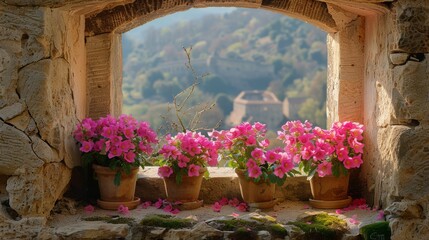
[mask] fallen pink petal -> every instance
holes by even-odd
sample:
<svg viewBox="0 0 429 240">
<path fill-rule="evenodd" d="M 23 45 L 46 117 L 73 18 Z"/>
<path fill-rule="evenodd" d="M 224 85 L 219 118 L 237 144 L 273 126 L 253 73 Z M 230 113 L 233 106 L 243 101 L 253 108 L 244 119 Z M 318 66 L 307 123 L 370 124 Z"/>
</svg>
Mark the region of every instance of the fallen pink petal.
<svg viewBox="0 0 429 240">
<path fill-rule="evenodd" d="M 222 197 L 218 202 L 219 202 L 219 204 L 223 206 L 228 205 L 229 201 L 226 197 Z"/>
<path fill-rule="evenodd" d="M 176 214 L 180 213 L 180 210 L 176 208 L 171 211 L 172 214 Z"/>
<path fill-rule="evenodd" d="M 163 208 L 163 211 L 166 212 L 172 212 L 173 210 L 173 208 L 171 204 L 169 204 Z"/>
<path fill-rule="evenodd" d="M 234 212 L 229 216 L 235 217 L 233 218 L 237 218 L 241 215 L 240 214 Z"/>
<path fill-rule="evenodd" d="M 94 206 L 93 206 L 90 204 L 84 207 L 84 211 L 87 213 L 93 213 L 95 210 Z"/>
<path fill-rule="evenodd" d="M 382 210 L 380 210 L 377 215 L 376 220 L 378 220 L 379 221 L 384 220 L 384 211 Z"/>
<path fill-rule="evenodd" d="M 234 199 L 229 200 L 229 205 L 235 207 L 237 207 L 240 203 L 240 201 L 236 198 L 232 198 Z"/>
<path fill-rule="evenodd" d="M 341 209 L 337 209 L 335 212 L 337 213 L 335 214 L 343 214 L 344 213 Z"/>
<path fill-rule="evenodd" d="M 163 200 L 162 199 L 158 199 L 158 201 L 153 205 L 158 209 L 160 209 L 163 205 Z"/>
<path fill-rule="evenodd" d="M 128 207 L 127 207 L 123 205 L 119 205 L 118 209 L 117 210 L 119 213 L 124 214 L 125 214 L 125 215 L 129 213 L 129 211 Z"/>
<path fill-rule="evenodd" d="M 212 206 L 212 210 L 215 212 L 220 212 L 222 207 L 222 206 L 219 202 L 215 202 Z"/>
<path fill-rule="evenodd" d="M 310 206 L 308 205 L 304 205 L 302 209 L 310 209 Z"/>
<path fill-rule="evenodd" d="M 243 203 L 238 204 L 238 206 L 236 207 L 238 211 L 245 212 L 246 212 L 248 208 L 247 204 L 243 202 Z"/>
<path fill-rule="evenodd" d="M 141 208 L 146 209 L 153 204 L 149 201 L 147 201 L 141 204 Z"/>
</svg>

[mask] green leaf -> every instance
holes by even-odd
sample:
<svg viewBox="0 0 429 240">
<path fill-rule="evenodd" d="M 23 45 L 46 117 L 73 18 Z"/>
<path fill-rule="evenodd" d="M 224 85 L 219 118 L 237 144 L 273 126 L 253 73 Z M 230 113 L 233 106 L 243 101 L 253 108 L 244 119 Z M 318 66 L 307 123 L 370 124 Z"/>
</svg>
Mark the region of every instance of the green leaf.
<svg viewBox="0 0 429 240">
<path fill-rule="evenodd" d="M 120 185 L 121 175 L 121 171 L 117 171 L 114 178 L 114 184 L 115 186 L 119 186 Z"/>
<path fill-rule="evenodd" d="M 268 177 L 269 181 L 272 183 L 277 183 L 277 182 L 279 178 L 273 174 L 269 174 Z"/>
<path fill-rule="evenodd" d="M 209 171 L 207 169 L 204 173 L 204 176 L 203 176 L 206 180 L 209 179 L 210 175 Z"/>
<path fill-rule="evenodd" d="M 182 182 L 182 172 L 181 171 L 177 171 L 175 179 L 177 184 L 181 184 Z"/>
<path fill-rule="evenodd" d="M 316 165 L 315 167 L 314 167 L 309 171 L 308 175 L 307 180 L 311 180 L 315 174 L 317 169 Z"/>
</svg>

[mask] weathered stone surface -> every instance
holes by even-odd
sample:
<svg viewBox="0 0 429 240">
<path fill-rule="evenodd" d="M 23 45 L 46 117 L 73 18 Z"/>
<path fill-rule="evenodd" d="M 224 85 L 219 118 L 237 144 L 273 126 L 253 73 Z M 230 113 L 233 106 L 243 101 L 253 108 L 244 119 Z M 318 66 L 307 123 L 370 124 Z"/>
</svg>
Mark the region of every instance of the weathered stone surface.
<svg viewBox="0 0 429 240">
<path fill-rule="evenodd" d="M 408 53 L 425 53 L 429 52 L 429 8 L 426 1 L 397 1 L 394 7 L 396 21 L 397 44 L 396 48 L 404 51 Z"/>
<path fill-rule="evenodd" d="M 50 18 L 51 10 L 44 8 L 27 8 L 11 7 L 2 7 L 2 13 L 0 16 L 0 26 L 4 27 L 11 34 L 3 36 L 8 40 L 13 40 L 21 47 L 17 50 L 18 56 L 19 66 L 21 67 L 49 56 L 50 42 L 47 32 L 49 31 L 48 26 L 44 20 Z M 9 49 L 13 44 L 9 46 L 6 45 Z"/>
<path fill-rule="evenodd" d="M 405 219 L 420 219 L 424 217 L 423 208 L 418 202 L 414 201 L 402 201 L 400 202 L 395 202 L 393 203 L 388 207 L 384 210 L 386 216 L 387 215 L 392 215 L 389 217 L 397 218 L 399 217 Z"/>
<path fill-rule="evenodd" d="M 0 174 L 11 175 L 16 174 L 15 172 L 18 168 L 25 167 L 30 167 L 37 168 L 43 166 L 43 161 L 39 159 L 32 149 L 31 142 L 30 138 L 22 132 L 15 128 L 1 121 L 0 122 Z"/>
<path fill-rule="evenodd" d="M 223 232 L 216 229 L 208 225 L 204 222 L 200 222 L 191 229 L 172 229 L 165 233 L 163 237 L 164 240 L 174 240 L 181 239 L 198 240 L 206 238 L 207 239 L 218 239 L 223 237 Z"/>
<path fill-rule="evenodd" d="M 15 117 L 7 121 L 6 122 L 12 125 L 20 130 L 24 132 L 27 128 L 28 127 L 31 120 L 31 118 L 28 112 L 29 111 L 25 111 L 20 115 Z"/>
<path fill-rule="evenodd" d="M 23 218 L 19 221 L 15 221 L 10 219 L 6 219 L 2 222 L 0 218 L 0 231 L 2 239 L 36 239 L 37 236 L 41 231 L 47 220 L 43 217 L 29 217 L 27 218 Z"/>
<path fill-rule="evenodd" d="M 402 219 L 395 219 L 390 222 L 390 225 L 392 232 L 391 240 L 411 240 L 429 239 L 429 223 L 428 219 L 412 219 L 408 220 Z"/>
<path fill-rule="evenodd" d="M 78 240 L 81 239 L 118 239 L 125 238 L 128 234 L 129 226 L 125 224 L 112 224 L 100 222 L 93 222 L 88 221 L 84 222 L 78 223 L 58 228 L 55 233 L 62 239 Z"/>
<path fill-rule="evenodd" d="M 71 171 L 63 163 L 49 163 L 40 168 L 26 169 L 23 168 L 19 170 L 19 175 L 9 177 L 7 184 L 7 190 L 9 194 L 10 206 L 21 215 L 25 216 L 44 215 L 44 216 L 48 215 L 53 207 L 55 202 L 63 193 L 71 177 Z"/>
<path fill-rule="evenodd" d="M 422 55 L 423 61 L 415 62 L 420 60 L 416 58 L 414 61 L 410 60 L 401 66 L 397 66 L 393 68 L 393 83 L 392 96 L 393 112 L 392 114 L 395 122 L 402 123 L 410 123 L 413 119 L 418 121 L 429 120 L 429 99 L 428 95 L 429 89 L 429 82 L 425 80 L 429 79 L 429 66 L 427 58 L 429 54 Z"/>
<path fill-rule="evenodd" d="M 19 98 L 15 91 L 18 77 L 17 70 L 18 66 L 14 55 L 4 49 L 3 50 L 3 45 L 1 40 L 0 42 L 1 46 L 0 51 L 0 109 L 8 105 L 12 105 L 13 103 L 17 102 Z"/>
<path fill-rule="evenodd" d="M 9 106 L 3 107 L 5 108 L 0 109 L 0 119 L 4 120 L 2 121 L 7 121 L 17 116 L 26 110 L 26 106 L 20 102 L 17 102 Z"/>
<path fill-rule="evenodd" d="M 393 65 L 402 65 L 406 63 L 408 61 L 410 54 L 406 53 L 391 53 L 389 57 Z"/>
<path fill-rule="evenodd" d="M 51 147 L 44 141 L 38 137 L 36 136 L 30 136 L 32 143 L 32 147 L 35 154 L 46 163 L 54 162 L 58 162 L 62 160 L 60 159 L 57 151 Z"/>
<path fill-rule="evenodd" d="M 75 116 L 74 118 L 75 109 L 71 91 L 68 81 L 69 73 L 69 64 L 63 59 L 58 59 L 52 60 L 46 59 L 24 67 L 19 73 L 19 78 L 18 91 L 27 104 L 29 112 L 34 119 L 42 139 L 58 151 L 60 158 L 63 158 L 65 149 L 64 142 L 65 138 L 70 135 L 75 125 Z M 60 119 L 58 116 L 62 116 Z"/>
</svg>

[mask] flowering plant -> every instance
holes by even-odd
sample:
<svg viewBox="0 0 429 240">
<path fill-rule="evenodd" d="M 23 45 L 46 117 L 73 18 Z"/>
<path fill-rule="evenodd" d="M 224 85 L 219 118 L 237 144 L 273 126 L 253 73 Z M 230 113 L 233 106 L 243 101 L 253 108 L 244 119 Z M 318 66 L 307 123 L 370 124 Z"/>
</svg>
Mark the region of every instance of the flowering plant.
<svg viewBox="0 0 429 240">
<path fill-rule="evenodd" d="M 152 130 L 147 122 L 139 122 L 130 115 L 125 115 L 115 118 L 109 115 L 96 121 L 90 118 L 85 118 L 82 122 L 78 124 L 73 134 L 80 146 L 80 150 L 83 154 L 82 158 L 85 168 L 94 162 L 99 165 L 108 167 L 114 170 L 118 168 L 123 169 L 128 175 L 133 167 L 143 167 L 148 158 L 151 154 L 153 150 L 151 145 L 158 143 L 157 137 L 156 133 Z M 115 176 L 115 185 L 119 185 L 121 175 L 121 171 L 118 171 Z"/>
<path fill-rule="evenodd" d="M 218 162 L 217 160 L 218 156 L 218 145 L 201 134 L 196 132 L 187 131 L 178 133 L 174 138 L 169 135 L 166 136 L 166 142 L 158 153 L 164 156 L 159 161 L 158 175 L 165 178 L 170 177 L 174 172 L 177 183 L 181 183 L 182 176 L 186 175 L 191 177 L 200 175 L 200 169 L 205 168 L 207 166 L 217 166 Z M 209 176 L 207 170 L 205 172 L 205 176 Z"/>
<path fill-rule="evenodd" d="M 364 130 L 364 126 L 358 123 L 346 121 L 344 122 L 335 122 L 330 130 L 324 130 L 318 127 L 313 128 L 312 124 L 307 121 L 303 123 L 299 121 L 288 121 L 282 127 L 282 131 L 278 132 L 279 139 L 285 143 L 285 151 L 293 157 L 295 163 L 299 163 L 300 169 L 307 173 L 309 179 L 313 177 L 316 172 L 321 177 L 332 175 L 337 177 L 342 174 L 347 175 L 349 169 L 355 168 L 359 168 L 363 162 L 362 157 L 364 144 L 362 142 L 363 138 L 362 134 Z"/>
<path fill-rule="evenodd" d="M 269 144 L 269 140 L 265 138 L 266 128 L 265 124 L 257 122 L 252 125 L 251 123 L 245 122 L 228 130 L 214 131 L 210 134 L 223 148 L 220 152 L 223 157 L 229 159 L 228 164 L 234 168 L 245 171 L 245 176 L 256 182 L 263 181 L 269 181 L 278 185 L 282 185 L 286 179 L 287 175 L 291 176 L 298 171 L 293 169 L 294 165 L 291 158 L 284 152 L 279 149 L 267 150 Z"/>
</svg>

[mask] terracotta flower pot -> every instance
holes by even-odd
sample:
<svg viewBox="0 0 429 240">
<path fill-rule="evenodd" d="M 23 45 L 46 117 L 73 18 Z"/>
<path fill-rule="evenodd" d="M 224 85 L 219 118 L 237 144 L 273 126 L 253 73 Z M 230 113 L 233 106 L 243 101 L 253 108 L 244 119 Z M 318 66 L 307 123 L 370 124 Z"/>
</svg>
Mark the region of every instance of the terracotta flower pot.
<svg viewBox="0 0 429 240">
<path fill-rule="evenodd" d="M 100 192 L 100 198 L 99 203 L 100 207 L 107 209 L 116 209 L 120 205 L 128 206 L 129 208 L 133 208 L 135 201 L 138 204 L 139 199 L 134 197 L 137 178 L 137 174 L 140 168 L 136 167 L 131 169 L 131 174 L 126 174 L 123 170 L 121 174 L 121 178 L 119 186 L 114 185 L 114 178 L 117 171 L 112 170 L 109 168 L 94 164 L 92 166 L 97 176 Z"/>
<path fill-rule="evenodd" d="M 236 169 L 235 171 L 238 176 L 240 187 L 241 196 L 245 202 L 249 204 L 250 207 L 263 208 L 270 208 L 274 206 L 274 202 L 275 184 L 268 182 L 262 182 L 256 183 L 249 179 L 246 179 L 244 170 Z"/>
<path fill-rule="evenodd" d="M 182 181 L 180 184 L 176 183 L 176 175 L 173 173 L 169 178 L 163 178 L 164 182 L 165 189 L 167 197 L 167 201 L 172 202 L 179 201 L 183 203 L 192 202 L 198 201 L 198 199 L 201 187 L 203 176 L 206 169 L 202 167 L 199 172 L 200 174 L 199 176 L 195 176 L 191 177 L 187 176 L 182 176 Z"/>
<path fill-rule="evenodd" d="M 310 201 L 310 203 L 313 207 L 320 208 L 340 208 L 348 206 L 350 203 L 351 199 L 348 195 L 349 175 L 344 176 L 343 174 L 339 177 L 331 176 L 320 177 L 316 173 L 310 181 L 311 192 L 313 197 Z"/>
</svg>

